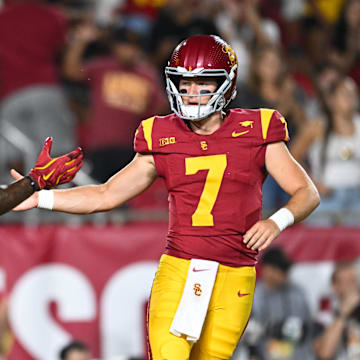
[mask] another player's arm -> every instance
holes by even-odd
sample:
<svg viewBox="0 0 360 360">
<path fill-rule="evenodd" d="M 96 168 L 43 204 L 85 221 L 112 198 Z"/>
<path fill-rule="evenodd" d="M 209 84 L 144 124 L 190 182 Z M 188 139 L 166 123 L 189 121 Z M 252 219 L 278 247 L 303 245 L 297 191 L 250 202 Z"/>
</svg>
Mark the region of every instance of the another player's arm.
<svg viewBox="0 0 360 360">
<path fill-rule="evenodd" d="M 275 142 L 267 145 L 265 160 L 265 165 L 267 170 L 283 190 L 291 196 L 290 200 L 285 207 L 293 214 L 295 223 L 299 222 L 306 218 L 320 203 L 320 198 L 317 190 L 314 184 L 304 170 L 294 159 L 283 142 Z M 265 248 L 280 234 L 280 229 L 272 219 L 266 219 L 258 222 L 245 233 L 244 237 L 244 241 L 249 248 L 261 250 Z"/>
<path fill-rule="evenodd" d="M 106 183 L 98 185 L 90 185 L 61 190 L 54 190 L 54 201 L 53 210 L 77 214 L 86 214 L 104 211 L 108 211 L 117 207 L 146 190 L 154 181 L 157 176 L 153 156 L 137 154 L 134 158 L 132 162 L 108 180 Z M 36 193 L 31 203 L 27 201 L 20 205 L 16 210 L 24 210 L 38 206 L 38 196 Z"/>
<path fill-rule="evenodd" d="M 58 185 L 66 183 L 72 180 L 80 169 L 82 165 L 82 160 L 83 156 L 81 148 L 77 148 L 71 152 L 52 159 L 50 155 L 53 139 L 50 137 L 45 140 L 44 145 L 39 155 L 35 165 L 30 171 L 28 175 L 24 177 L 15 170 L 11 169 L 11 174 L 17 181 L 7 186 L 0 187 L 0 215 L 4 214 L 29 198 L 28 204 L 38 195 L 31 196 L 36 191 L 52 188 Z"/>
<path fill-rule="evenodd" d="M 34 188 L 31 183 L 32 179 L 26 177 L 7 186 L 0 187 L 0 215 L 6 213 L 29 197 L 34 193 Z"/>
</svg>

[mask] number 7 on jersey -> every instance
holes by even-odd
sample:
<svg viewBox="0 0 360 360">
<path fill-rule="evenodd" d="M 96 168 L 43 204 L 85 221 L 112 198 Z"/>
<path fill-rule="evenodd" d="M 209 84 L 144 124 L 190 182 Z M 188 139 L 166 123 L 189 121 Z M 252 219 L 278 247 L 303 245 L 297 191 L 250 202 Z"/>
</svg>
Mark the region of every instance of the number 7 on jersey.
<svg viewBox="0 0 360 360">
<path fill-rule="evenodd" d="M 208 172 L 203 190 L 197 207 L 192 216 L 192 226 L 214 226 L 213 216 L 211 213 L 217 198 L 227 164 L 227 159 L 225 154 L 221 154 L 219 155 L 215 155 L 194 157 L 185 159 L 185 167 L 186 175 L 193 175 L 202 170 L 208 170 Z"/>
</svg>

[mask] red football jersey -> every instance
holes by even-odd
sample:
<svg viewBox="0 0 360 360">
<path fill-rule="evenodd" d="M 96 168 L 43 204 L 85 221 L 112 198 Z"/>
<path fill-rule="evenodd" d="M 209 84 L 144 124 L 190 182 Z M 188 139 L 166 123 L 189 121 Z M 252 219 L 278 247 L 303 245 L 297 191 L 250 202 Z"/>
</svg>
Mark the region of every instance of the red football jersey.
<svg viewBox="0 0 360 360">
<path fill-rule="evenodd" d="M 229 113 L 221 127 L 211 135 L 199 135 L 190 130 L 185 121 L 173 114 L 162 117 L 153 117 L 143 121 L 136 132 L 134 146 L 136 152 L 153 155 L 158 175 L 164 178 L 169 194 L 169 231 L 167 236 L 166 253 L 186 259 L 195 258 L 214 260 L 224 265 L 235 266 L 252 265 L 256 263 L 257 252 L 246 248 L 242 240 L 246 231 L 261 218 L 262 208 L 262 185 L 267 173 L 264 166 L 266 145 L 267 143 L 289 140 L 285 118 L 278 112 L 270 109 L 249 110 L 245 109 L 232 109 Z"/>
</svg>

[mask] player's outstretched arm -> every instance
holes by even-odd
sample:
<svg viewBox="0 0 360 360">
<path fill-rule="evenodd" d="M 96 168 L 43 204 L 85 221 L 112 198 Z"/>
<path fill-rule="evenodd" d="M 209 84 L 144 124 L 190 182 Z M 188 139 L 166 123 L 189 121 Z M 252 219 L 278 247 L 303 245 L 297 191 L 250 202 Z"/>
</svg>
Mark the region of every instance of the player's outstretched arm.
<svg viewBox="0 0 360 360">
<path fill-rule="evenodd" d="M 283 190 L 291 196 L 290 200 L 281 211 L 280 219 L 286 227 L 286 216 L 292 217 L 291 222 L 296 223 L 301 221 L 307 217 L 320 203 L 320 198 L 317 190 L 314 184 L 301 166 L 294 159 L 283 142 L 268 144 L 265 157 L 265 165 L 267 170 Z M 271 217 L 268 219 L 259 221 L 247 231 L 244 237 L 244 241 L 249 248 L 261 250 L 265 249 L 280 233 L 282 229 Z M 285 222 L 282 221 L 285 215 Z"/>
<path fill-rule="evenodd" d="M 19 180 L 7 186 L 2 186 L 0 189 L 0 215 L 1 215 L 9 211 L 16 206 L 31 196 L 34 192 L 34 188 L 32 185 L 32 180 L 29 178 L 23 178 L 21 175 Z"/>
<path fill-rule="evenodd" d="M 111 210 L 123 204 L 127 201 L 143 192 L 153 183 L 157 176 L 155 168 L 153 156 L 137 154 L 134 158 L 133 161 L 103 184 L 97 185 L 89 185 L 76 187 L 69 189 L 50 191 L 53 195 L 53 201 L 52 210 L 78 214 L 86 214 Z M 36 193 L 33 203 L 26 201 L 14 210 L 26 210 L 30 208 L 38 206 L 39 197 Z"/>
<path fill-rule="evenodd" d="M 11 172 L 14 178 L 19 180 L 7 186 L 5 186 L 0 189 L 0 215 L 6 213 L 19 204 L 30 197 L 36 191 L 46 188 L 51 188 L 59 184 L 62 184 L 72 180 L 82 165 L 82 151 L 79 147 L 72 152 L 57 158 L 51 158 L 50 154 L 52 143 L 52 138 L 47 138 L 45 142 L 42 150 L 33 169 L 24 178 L 14 170 Z M 30 204 L 33 201 L 29 200 Z"/>
</svg>

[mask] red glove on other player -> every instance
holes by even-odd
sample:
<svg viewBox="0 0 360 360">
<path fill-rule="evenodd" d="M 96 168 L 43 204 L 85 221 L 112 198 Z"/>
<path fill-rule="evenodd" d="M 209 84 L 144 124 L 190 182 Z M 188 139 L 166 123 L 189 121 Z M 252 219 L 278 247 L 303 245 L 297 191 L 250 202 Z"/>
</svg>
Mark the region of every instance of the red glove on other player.
<svg viewBox="0 0 360 360">
<path fill-rule="evenodd" d="M 72 180 L 80 169 L 82 165 L 83 153 L 80 147 L 69 153 L 56 158 L 51 158 L 50 154 L 53 138 L 49 136 L 45 141 L 43 148 L 37 160 L 35 167 L 28 174 L 34 181 L 36 186 L 36 190 L 49 189 L 58 185 L 66 183 Z"/>
</svg>

